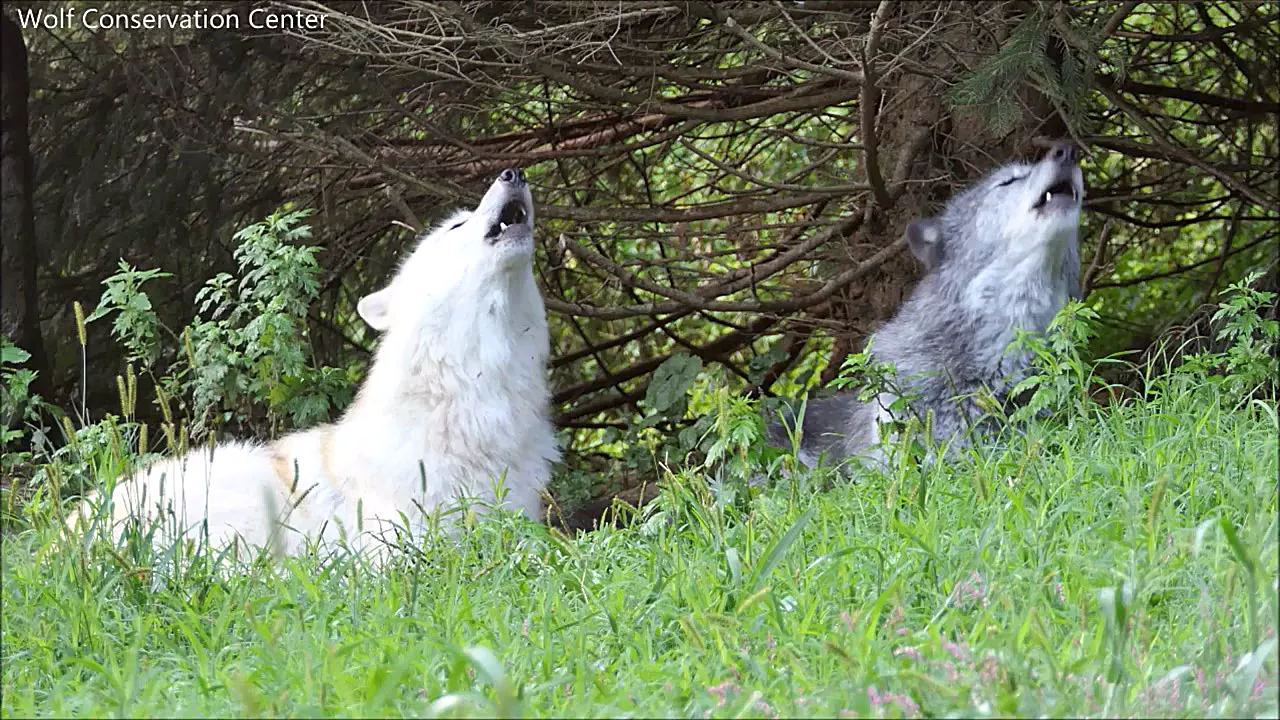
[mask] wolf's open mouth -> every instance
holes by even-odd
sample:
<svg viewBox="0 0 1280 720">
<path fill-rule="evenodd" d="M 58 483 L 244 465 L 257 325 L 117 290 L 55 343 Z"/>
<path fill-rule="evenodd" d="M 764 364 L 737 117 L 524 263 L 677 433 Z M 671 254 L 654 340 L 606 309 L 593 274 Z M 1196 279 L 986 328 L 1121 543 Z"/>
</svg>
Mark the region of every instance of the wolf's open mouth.
<svg viewBox="0 0 1280 720">
<path fill-rule="evenodd" d="M 494 242 L 498 241 L 506 230 L 512 226 L 526 224 L 528 217 L 528 212 L 523 201 L 516 199 L 507 202 L 503 207 L 496 222 L 489 227 L 487 234 L 487 238 Z"/>
<path fill-rule="evenodd" d="M 1079 192 L 1072 180 L 1068 179 L 1060 179 L 1048 187 L 1042 196 L 1032 208 L 1037 209 L 1042 208 L 1055 199 L 1055 197 L 1062 198 L 1070 197 L 1073 203 L 1077 203 L 1080 199 Z"/>
<path fill-rule="evenodd" d="M 518 200 L 514 200 L 507 203 L 503 208 L 499 217 L 499 222 L 500 230 L 505 230 L 508 225 L 523 223 L 527 216 L 523 202 Z"/>
</svg>

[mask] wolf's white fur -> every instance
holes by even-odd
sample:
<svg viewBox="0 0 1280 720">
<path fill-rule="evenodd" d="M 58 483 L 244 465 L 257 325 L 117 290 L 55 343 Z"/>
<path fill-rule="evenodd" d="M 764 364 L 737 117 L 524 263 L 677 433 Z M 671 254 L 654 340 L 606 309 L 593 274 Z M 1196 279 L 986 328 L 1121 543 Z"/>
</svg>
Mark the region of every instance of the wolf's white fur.
<svg viewBox="0 0 1280 720">
<path fill-rule="evenodd" d="M 308 537 L 329 541 L 343 533 L 356 548 L 381 547 L 374 537 L 404 516 L 415 536 L 428 524 L 427 515 L 465 497 L 495 503 L 498 482 L 505 488 L 505 504 L 536 520 L 542 517 L 541 496 L 557 453 L 545 374 L 549 343 L 544 307 L 532 273 L 533 202 L 522 176 L 510 170 L 493 184 L 474 212 L 459 212 L 422 239 L 387 287 L 360 300 L 358 313 L 374 328 L 384 333 L 365 381 L 352 405 L 338 422 L 288 435 L 271 444 L 231 442 L 160 462 L 117 484 L 111 509 L 117 535 L 126 516 L 162 517 L 157 541 L 171 541 L 175 525 L 193 539 L 207 517 L 210 543 L 216 547 L 234 538 L 290 555 L 301 551 Z M 523 203 L 524 222 L 498 224 L 514 203 Z M 72 520 L 92 514 L 90 500 Z"/>
</svg>

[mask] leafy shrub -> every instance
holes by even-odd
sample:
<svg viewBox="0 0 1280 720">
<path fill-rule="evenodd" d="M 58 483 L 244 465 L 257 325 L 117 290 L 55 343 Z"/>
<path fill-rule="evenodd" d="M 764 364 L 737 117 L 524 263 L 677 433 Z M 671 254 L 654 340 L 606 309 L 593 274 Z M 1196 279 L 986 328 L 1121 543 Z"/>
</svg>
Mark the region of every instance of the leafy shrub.
<svg viewBox="0 0 1280 720">
<path fill-rule="evenodd" d="M 265 406 L 269 431 L 279 431 L 285 423 L 301 428 L 328 419 L 352 400 L 356 379 L 351 368 L 316 367 L 311 360 L 306 316 L 319 291 L 321 269 L 314 257 L 320 248 L 298 243 L 311 235 L 310 227 L 301 223 L 311 211 L 281 211 L 236 233 L 238 274 L 219 273 L 197 293 L 198 313 L 188 328 L 169 335 L 181 344 L 167 375 L 157 380 L 163 405 L 169 397 L 190 397 L 188 412 L 195 435 L 203 435 L 217 425 L 237 423 L 253 416 L 256 407 Z M 158 354 L 158 321 L 142 286 L 146 281 L 166 275 L 155 270 L 139 271 L 121 262 L 121 271 L 105 280 L 106 290 L 87 323 L 114 315 L 112 332 L 129 350 L 129 357 L 151 372 Z"/>
<path fill-rule="evenodd" d="M 91 422 L 81 417 L 78 429 L 64 413 L 30 392 L 34 371 L 21 367 L 29 355 L 5 340 L 0 384 L 5 420 L 2 461 L 5 477 L 23 476 L 35 493 L 27 504 L 32 507 L 117 476 L 152 450 L 152 440 L 160 438 L 167 453 L 185 452 L 192 439 L 212 441 L 219 425 L 256 433 L 277 432 L 287 425 L 302 427 L 329 419 L 352 400 L 357 380 L 354 368 L 317 367 L 313 360 L 305 317 L 319 290 L 321 269 L 314 258 L 319 248 L 301 243 L 310 237 L 310 228 L 301 223 L 311 211 L 290 211 L 286 208 L 236 234 L 238 274 L 220 274 L 210 279 L 197 295 L 198 313 L 190 325 L 177 333 L 159 321 L 147 292 L 147 283 L 170 275 L 157 269 L 138 269 L 121 260 L 118 271 L 103 281 L 104 290 L 96 309 L 85 318 L 77 305 L 77 317 L 88 323 L 111 319 L 111 336 L 126 348 L 129 365 L 117 379 L 121 411 Z M 139 377 L 135 367 L 154 382 L 155 398 L 163 419 L 159 433 L 150 434 L 146 425 L 136 421 Z M 6 521 L 14 519 L 14 495 L 6 489 Z M 48 437 L 56 426 L 62 436 L 56 444 Z M 82 324 L 79 341 L 86 342 Z"/>
<path fill-rule="evenodd" d="M 1274 397 L 1276 390 L 1276 380 L 1280 375 L 1280 321 L 1265 317 L 1265 310 L 1275 302 L 1276 293 L 1257 290 L 1253 286 L 1262 274 L 1255 272 L 1240 282 L 1230 285 L 1211 322 L 1219 327 L 1215 334 L 1218 344 L 1226 349 L 1217 351 L 1207 350 L 1186 357 L 1180 371 L 1219 385 L 1222 391 L 1243 400 L 1259 395 Z"/>
</svg>

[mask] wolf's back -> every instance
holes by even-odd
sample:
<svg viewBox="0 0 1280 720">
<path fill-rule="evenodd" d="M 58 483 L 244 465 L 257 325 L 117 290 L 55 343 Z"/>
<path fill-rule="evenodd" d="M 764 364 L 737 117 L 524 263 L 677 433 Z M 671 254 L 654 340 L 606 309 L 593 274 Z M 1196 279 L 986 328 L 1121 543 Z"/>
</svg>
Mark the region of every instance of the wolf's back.
<svg viewBox="0 0 1280 720">
<path fill-rule="evenodd" d="M 208 522 L 208 538 L 215 547 L 237 536 L 256 545 L 267 546 L 271 529 L 271 505 L 283 510 L 288 504 L 287 488 L 275 471 L 268 448 L 259 445 L 234 442 L 214 447 L 195 449 L 182 456 L 165 458 L 121 478 L 112 491 L 109 508 L 102 507 L 104 499 L 99 492 L 85 498 L 67 521 L 71 529 L 94 522 L 109 523 L 111 536 L 116 543 L 129 526 L 129 518 L 136 518 L 143 533 L 155 522 L 156 541 L 167 545 L 179 534 L 193 540 L 201 539 L 206 515 Z"/>
</svg>

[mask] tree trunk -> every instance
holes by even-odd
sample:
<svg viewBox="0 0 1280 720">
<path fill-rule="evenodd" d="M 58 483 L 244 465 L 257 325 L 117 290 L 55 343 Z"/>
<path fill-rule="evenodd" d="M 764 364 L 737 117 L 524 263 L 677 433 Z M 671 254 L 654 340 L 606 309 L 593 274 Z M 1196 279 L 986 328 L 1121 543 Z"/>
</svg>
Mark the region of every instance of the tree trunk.
<svg viewBox="0 0 1280 720">
<path fill-rule="evenodd" d="M 19 26 L 4 14 L 0 19 L 0 163 L 0 246 L 3 252 L 0 267 L 0 316 L 3 334 L 31 355 L 28 366 L 38 373 L 33 389 L 48 398 L 50 394 L 49 368 L 39 322 L 36 278 L 37 252 L 34 222 L 33 188 L 34 176 L 28 129 L 28 105 L 29 83 L 26 47 Z"/>
</svg>

